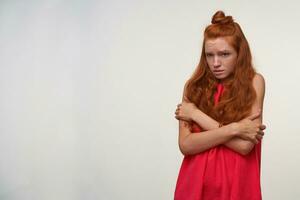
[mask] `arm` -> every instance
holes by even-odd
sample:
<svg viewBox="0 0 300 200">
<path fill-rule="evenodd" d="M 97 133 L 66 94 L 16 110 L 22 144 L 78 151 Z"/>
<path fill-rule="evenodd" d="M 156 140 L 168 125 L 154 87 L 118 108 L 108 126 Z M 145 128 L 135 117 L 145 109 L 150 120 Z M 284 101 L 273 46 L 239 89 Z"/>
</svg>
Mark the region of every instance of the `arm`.
<svg viewBox="0 0 300 200">
<path fill-rule="evenodd" d="M 179 145 L 181 152 L 185 155 L 191 155 L 199 153 L 216 146 L 222 144 L 224 144 L 236 138 L 239 139 L 239 137 L 244 140 L 253 142 L 256 144 L 258 143 L 258 139 L 262 139 L 263 133 L 265 126 L 260 123 L 253 121 L 260 116 L 260 112 L 255 114 L 250 116 L 238 122 L 234 122 L 222 127 L 214 129 L 200 132 L 202 134 L 191 134 L 189 124 L 185 121 L 180 120 L 179 127 Z M 244 149 L 242 149 L 241 154 L 245 156 L 248 152 Z M 237 146 L 242 144 L 238 143 L 234 148 L 242 148 Z"/>
<path fill-rule="evenodd" d="M 254 143 L 250 141 L 246 140 L 243 139 L 236 136 L 231 139 L 223 144 L 224 145 L 229 148 L 238 153 L 242 155 L 245 155 L 249 153 L 252 149 L 254 147 Z M 210 130 L 219 128 L 219 123 L 215 120 L 211 118 L 200 110 L 198 110 L 195 113 L 193 118 L 196 123 L 206 130 Z"/>
<path fill-rule="evenodd" d="M 201 132 L 201 134 L 192 134 L 186 122 L 182 120 L 179 120 L 179 147 L 181 151 L 184 155 L 191 155 L 195 154 L 200 153 L 211 148 L 224 143 L 235 137 L 236 135 L 235 122 L 217 129 L 214 129 Z"/>
<path fill-rule="evenodd" d="M 256 138 L 254 143 L 248 140 L 243 139 L 239 137 L 236 136 L 228 140 L 222 144 L 233 150 L 243 155 L 245 155 L 249 153 L 253 148 L 255 143 L 257 143 L 257 142 Z M 191 115 L 192 120 L 199 124 L 203 129 L 208 130 L 218 129 L 218 125 L 219 123 L 198 109 L 197 109 L 190 107 L 190 110 L 194 110 L 193 111 Z M 252 108 L 252 113 L 254 113 L 258 111 L 256 110 L 261 110 L 262 112 L 264 95 L 265 86 L 263 77 L 258 74 L 254 77 L 253 81 L 253 85 L 257 94 L 257 98 Z M 261 114 L 258 118 L 253 120 L 254 121 L 258 122 L 260 125 L 262 122 L 262 116 Z M 183 100 L 184 102 L 184 97 Z"/>
<path fill-rule="evenodd" d="M 253 121 L 255 122 L 259 122 L 257 123 L 262 124 L 263 116 L 263 105 L 265 93 L 265 81 L 262 75 L 260 74 L 256 74 L 253 79 L 253 86 L 255 90 L 256 94 L 256 99 L 252 107 L 251 113 L 255 113 L 258 109 L 261 112 L 260 117 L 259 117 Z M 245 155 L 251 152 L 254 146 L 254 144 L 252 143 L 246 143 L 245 146 L 244 151 L 244 155 Z"/>
<path fill-rule="evenodd" d="M 209 130 L 201 132 L 201 134 L 192 134 L 190 130 L 190 125 L 187 118 L 185 119 L 181 119 L 177 118 L 177 114 L 176 113 L 176 117 L 179 121 L 179 135 L 178 140 L 180 151 L 181 151 L 183 155 L 191 155 L 199 153 L 230 140 L 234 137 L 236 132 L 236 128 L 235 123 L 221 127 L 221 128 Z M 183 97 L 182 101 L 184 101 L 184 97 L 185 95 L 183 95 Z M 209 117 L 205 119 L 209 120 Z M 184 94 L 185 94 L 185 88 L 184 90 Z"/>
<path fill-rule="evenodd" d="M 253 114 L 260 110 L 260 116 L 252 121 L 262 124 L 263 109 L 263 105 L 265 90 L 265 82 L 263 76 L 260 74 L 256 74 L 253 79 L 253 86 L 255 90 L 256 94 L 256 98 L 254 103 L 252 107 L 251 114 Z M 255 144 L 255 143 L 252 142 L 238 137 L 233 138 L 233 139 L 226 143 L 224 145 L 233 150 L 243 155 L 246 155 L 251 152 Z"/>
</svg>

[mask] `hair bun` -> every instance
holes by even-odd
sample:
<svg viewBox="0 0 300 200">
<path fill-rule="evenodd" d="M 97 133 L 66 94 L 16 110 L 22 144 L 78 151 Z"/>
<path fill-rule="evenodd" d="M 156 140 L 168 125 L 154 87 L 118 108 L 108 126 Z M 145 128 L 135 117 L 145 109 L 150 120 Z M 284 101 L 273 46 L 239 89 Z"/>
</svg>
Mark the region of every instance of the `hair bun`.
<svg viewBox="0 0 300 200">
<path fill-rule="evenodd" d="M 232 16 L 225 16 L 224 12 L 222 11 L 217 11 L 213 16 L 211 22 L 213 24 L 228 24 L 233 23 L 233 19 Z"/>
</svg>

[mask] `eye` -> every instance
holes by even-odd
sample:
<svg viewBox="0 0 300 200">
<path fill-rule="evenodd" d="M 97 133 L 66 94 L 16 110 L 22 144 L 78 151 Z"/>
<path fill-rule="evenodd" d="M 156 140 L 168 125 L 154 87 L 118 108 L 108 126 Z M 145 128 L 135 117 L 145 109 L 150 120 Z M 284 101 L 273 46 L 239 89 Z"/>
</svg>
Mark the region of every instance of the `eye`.
<svg viewBox="0 0 300 200">
<path fill-rule="evenodd" d="M 206 57 L 210 57 L 214 55 L 210 53 L 206 53 Z"/>
<path fill-rule="evenodd" d="M 230 55 L 230 53 L 226 52 L 225 52 L 221 54 L 223 57 L 226 57 Z"/>
</svg>

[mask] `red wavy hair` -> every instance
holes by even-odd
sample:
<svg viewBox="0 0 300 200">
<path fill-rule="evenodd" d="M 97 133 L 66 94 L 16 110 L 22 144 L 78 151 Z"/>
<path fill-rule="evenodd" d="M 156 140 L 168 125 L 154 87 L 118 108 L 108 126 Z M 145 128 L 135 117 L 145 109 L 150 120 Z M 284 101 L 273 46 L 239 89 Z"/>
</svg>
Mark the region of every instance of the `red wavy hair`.
<svg viewBox="0 0 300 200">
<path fill-rule="evenodd" d="M 205 28 L 200 61 L 194 72 L 185 84 L 185 96 L 201 110 L 219 122 L 224 124 L 228 124 L 232 122 L 241 120 L 250 114 L 252 106 L 256 97 L 256 93 L 252 84 L 253 78 L 256 72 L 252 64 L 252 58 L 249 45 L 238 23 L 234 22 L 231 16 L 225 16 L 224 11 L 217 11 L 212 18 L 212 23 Z M 216 84 L 220 81 L 214 77 L 214 76 L 210 70 L 205 55 L 205 42 L 210 39 L 217 39 L 215 38 L 222 37 L 226 39 L 229 44 L 236 50 L 237 54 L 236 64 L 233 72 L 223 83 L 225 87 L 224 92 L 218 104 L 214 107 L 213 95 L 216 90 Z"/>
</svg>

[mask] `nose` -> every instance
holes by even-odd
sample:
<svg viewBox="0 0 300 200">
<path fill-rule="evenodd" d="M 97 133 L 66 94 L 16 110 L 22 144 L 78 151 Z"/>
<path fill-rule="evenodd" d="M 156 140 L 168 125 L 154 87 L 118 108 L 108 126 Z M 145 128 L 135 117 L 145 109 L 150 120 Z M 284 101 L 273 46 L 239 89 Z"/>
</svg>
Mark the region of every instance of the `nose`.
<svg viewBox="0 0 300 200">
<path fill-rule="evenodd" d="M 218 56 L 214 56 L 213 65 L 215 68 L 219 67 L 221 64 L 219 59 Z"/>
</svg>

